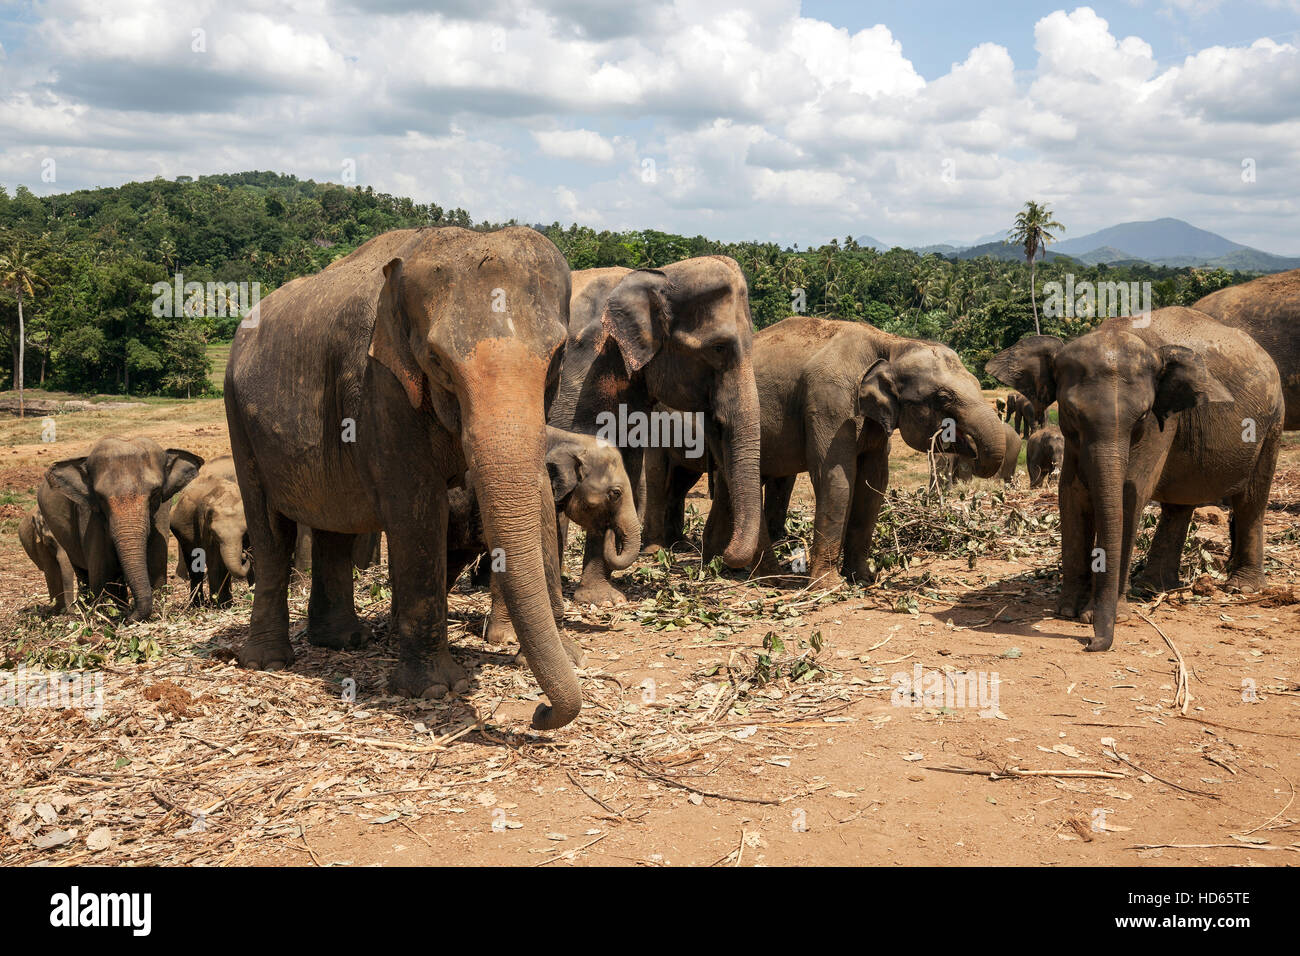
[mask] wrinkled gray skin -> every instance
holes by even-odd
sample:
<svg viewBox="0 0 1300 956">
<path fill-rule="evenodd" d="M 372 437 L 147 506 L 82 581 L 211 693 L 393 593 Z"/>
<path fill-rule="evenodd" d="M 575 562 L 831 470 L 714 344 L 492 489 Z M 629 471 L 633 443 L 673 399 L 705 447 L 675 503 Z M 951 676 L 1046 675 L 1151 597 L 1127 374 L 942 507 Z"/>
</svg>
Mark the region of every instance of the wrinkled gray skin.
<svg viewBox="0 0 1300 956">
<path fill-rule="evenodd" d="M 40 611 L 46 614 L 58 614 L 63 612 L 76 601 L 76 578 L 70 561 L 47 526 L 39 508 L 35 508 L 20 521 L 18 531 L 21 544 L 30 558 L 44 573 L 52 605 Z"/>
<path fill-rule="evenodd" d="M 545 541 L 554 539 L 554 511 L 545 470 L 545 398 L 559 371 L 569 308 L 569 268 L 555 246 L 534 230 L 512 227 L 487 234 L 457 228 L 398 230 L 377 237 L 315 275 L 293 281 L 262 300 L 257 323 L 243 322 L 233 343 L 225 381 L 225 399 L 234 457 L 249 524 L 258 579 L 249 635 L 239 654 L 244 666 L 280 668 L 293 662 L 286 595 L 297 522 L 314 529 L 307 639 L 323 646 L 350 647 L 365 639 L 352 599 L 352 548 L 356 534 L 386 533 L 393 598 L 390 629 L 399 640 L 398 661 L 389 678 L 391 693 L 436 698 L 468 688 L 469 673 L 452 657 L 447 641 L 447 541 L 449 488 L 468 479 L 480 505 L 485 541 L 505 555 L 505 570 L 497 576 L 525 656 L 550 705 L 538 705 L 533 726 L 552 730 L 573 721 L 583 704 L 571 644 L 562 640 L 553 616 L 544 567 Z M 348 419 L 355 424 L 354 441 L 343 441 Z"/>
<path fill-rule="evenodd" d="M 1250 337 L 1187 308 L 1166 308 L 1153 312 L 1144 328 L 1128 317 L 1110 319 L 1092 332 L 1068 343 L 1049 336 L 1030 336 L 988 361 L 988 373 L 1033 398 L 1039 412 L 1056 400 L 1065 448 L 1059 487 L 1062 535 L 1062 589 L 1058 612 L 1093 624 L 1094 636 L 1086 649 L 1096 651 L 1111 647 L 1116 621 L 1126 619 L 1131 552 L 1142 510 L 1150 500 L 1163 504 L 1142 584 L 1163 591 L 1178 586 L 1179 560 L 1194 507 L 1227 499 L 1232 506 L 1232 529 L 1227 586 L 1245 591 L 1259 589 L 1265 582 L 1263 569 L 1264 515 L 1279 448 L 1283 416 L 1282 388 L 1276 366 Z M 1253 437 L 1242 423 L 1253 421 Z"/>
<path fill-rule="evenodd" d="M 231 587 L 234 580 L 248 580 L 252 572 L 246 519 L 231 457 L 224 456 L 208 462 L 201 468 L 198 475 L 176 498 L 171 507 L 170 528 L 179 545 L 177 575 L 189 582 L 191 604 L 202 604 L 204 579 L 206 574 L 209 599 L 219 607 L 228 606 L 232 600 Z"/>
<path fill-rule="evenodd" d="M 941 453 L 936 460 L 937 479 L 949 487 L 957 482 L 970 481 L 974 476 L 974 459 L 953 453 Z M 1010 422 L 1003 422 L 1006 444 L 1002 464 L 997 475 L 1005 482 L 1011 482 L 1014 477 L 1022 444 L 1020 434 Z"/>
<path fill-rule="evenodd" d="M 1277 365 L 1282 381 L 1286 410 L 1284 430 L 1300 430 L 1300 331 L 1300 269 L 1260 277 L 1244 284 L 1227 287 L 1202 298 L 1192 305 L 1193 309 L 1206 313 L 1223 324 L 1245 331 L 1267 352 Z"/>
<path fill-rule="evenodd" d="M 181 449 L 163 449 L 150 439 L 107 436 L 98 440 L 86 457 L 59 461 L 50 467 L 38 491 L 38 503 L 50 531 L 66 553 L 79 579 L 84 576 L 92 601 L 106 594 L 122 603 L 130 603 L 129 622 L 147 619 L 153 612 L 153 590 L 165 583 L 168 555 L 169 501 L 195 478 L 204 459 Z"/>
<path fill-rule="evenodd" d="M 1054 425 L 1047 425 L 1038 429 L 1030 436 L 1026 448 L 1026 463 L 1031 488 L 1038 488 L 1047 480 L 1059 477 L 1059 472 L 1064 456 L 1064 439 L 1059 428 Z"/>
<path fill-rule="evenodd" d="M 759 332 L 754 339 L 754 362 L 762 413 L 762 460 L 767 538 L 781 536 L 796 475 L 807 470 L 817 498 L 809 571 L 819 588 L 834 586 L 845 576 L 866 581 L 872 577 L 869 565 L 872 536 L 889 478 L 889 440 L 896 427 L 909 447 L 928 452 L 932 436 L 952 420 L 956 429 L 955 452 L 975 458 L 975 474 L 990 478 L 1002 467 L 1006 433 L 995 409 L 983 397 L 978 382 L 952 350 L 943 345 L 891 335 L 866 324 L 796 315 Z M 712 512 L 728 509 L 726 485 L 716 491 Z M 773 567 L 769 543 L 764 571 Z"/>
<path fill-rule="evenodd" d="M 558 521 L 572 521 L 584 529 L 588 536 L 603 540 L 605 562 L 611 569 L 622 570 L 634 563 L 640 551 L 641 524 L 636 512 L 634 493 L 618 449 L 595 437 L 547 427 L 548 445 L 546 464 Z M 483 551 L 481 519 L 475 498 L 469 492 L 451 497 L 448 569 L 449 586 L 463 568 Z M 485 636 L 490 643 L 504 643 L 514 638 L 514 630 L 498 584 L 493 574 L 492 605 Z M 558 537 L 553 552 L 547 555 L 547 579 L 558 620 L 562 620 L 564 611 L 561 584 L 562 551 Z M 490 565 L 494 557 L 488 553 L 481 558 Z"/>
<path fill-rule="evenodd" d="M 1042 427 L 1045 418 L 1040 418 L 1031 400 L 1018 392 L 1012 391 L 1006 397 L 1004 405 L 1005 410 L 1004 421 L 1013 423 L 1015 431 L 1026 439 L 1030 437 L 1033 429 Z M 1043 416 L 1047 413 L 1044 409 Z"/>
<path fill-rule="evenodd" d="M 736 503 L 734 514 L 716 514 L 720 523 L 711 538 L 728 566 L 743 567 L 752 561 L 758 541 L 761 507 L 759 472 L 759 411 L 751 357 L 753 333 L 745 278 L 735 261 L 723 255 L 684 260 L 657 270 L 595 269 L 574 272 L 571 316 L 559 390 L 550 411 L 549 424 L 571 431 L 597 435 L 602 412 L 617 415 L 620 405 L 630 413 L 648 414 L 656 401 L 681 412 L 704 414 L 706 443 L 718 466 L 719 481 L 731 485 Z M 574 599 L 584 604 L 622 603 L 626 598 L 610 583 L 602 540 L 589 535 L 584 556 L 584 571 Z M 625 467 L 635 489 L 642 486 L 643 448 L 621 448 Z"/>
</svg>

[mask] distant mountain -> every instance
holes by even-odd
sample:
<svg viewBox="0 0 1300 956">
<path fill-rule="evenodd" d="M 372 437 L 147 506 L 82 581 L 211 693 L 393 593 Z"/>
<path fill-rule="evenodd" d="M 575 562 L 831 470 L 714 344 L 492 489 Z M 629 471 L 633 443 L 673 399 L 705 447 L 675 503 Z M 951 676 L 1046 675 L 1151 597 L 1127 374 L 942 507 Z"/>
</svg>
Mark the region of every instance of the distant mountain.
<svg viewBox="0 0 1300 956">
<path fill-rule="evenodd" d="M 1086 265 L 1094 265 L 1102 263 L 1108 264 L 1117 262 L 1132 261 L 1142 261 L 1139 257 L 1133 256 L 1126 252 L 1111 246 L 1103 246 L 1080 255 L 1072 256 Z"/>
<path fill-rule="evenodd" d="M 954 257 L 961 260 L 973 259 L 987 256 L 997 260 L 1014 261 L 1024 261 L 1024 252 L 1022 247 L 1003 241 L 992 241 L 966 248 L 957 253 Z M 1048 251 L 1045 256 L 1040 256 L 1039 261 L 1052 261 L 1059 258 L 1067 258 L 1054 251 Z"/>
<path fill-rule="evenodd" d="M 1053 243 L 1051 248 L 1064 254 L 1081 257 L 1105 246 L 1127 251 L 1128 256 L 1154 262 L 1172 258 L 1185 258 L 1197 260 L 1194 264 L 1250 248 L 1178 219 L 1163 218 L 1156 220 L 1124 223 L 1086 235 Z"/>
<path fill-rule="evenodd" d="M 968 247 L 955 245 L 950 243 L 941 243 L 920 247 L 914 247 L 910 250 L 922 256 L 933 254 L 938 254 L 946 257 L 954 255 Z"/>
<path fill-rule="evenodd" d="M 1271 273 L 1300 268 L 1300 257 L 1283 257 L 1245 247 L 1229 253 L 1207 260 L 1188 261 L 1193 257 L 1180 257 L 1157 260 L 1155 264 L 1173 266 L 1191 265 L 1242 271 Z"/>
<path fill-rule="evenodd" d="M 864 234 L 855 238 L 859 245 L 865 248 L 869 247 L 877 250 L 883 252 L 887 251 L 893 247 L 869 235 Z"/>
</svg>

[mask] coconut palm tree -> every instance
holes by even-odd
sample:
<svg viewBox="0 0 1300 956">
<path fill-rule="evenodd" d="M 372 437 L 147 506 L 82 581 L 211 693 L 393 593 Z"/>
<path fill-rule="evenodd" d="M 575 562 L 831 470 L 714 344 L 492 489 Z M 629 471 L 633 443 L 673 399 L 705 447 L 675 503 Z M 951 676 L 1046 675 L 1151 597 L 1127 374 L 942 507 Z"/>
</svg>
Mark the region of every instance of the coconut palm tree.
<svg viewBox="0 0 1300 956">
<path fill-rule="evenodd" d="M 1040 251 L 1045 255 L 1046 245 L 1057 238 L 1048 230 L 1055 229 L 1065 232 L 1065 226 L 1050 217 L 1053 215 L 1049 206 L 1029 200 L 1017 217 L 1014 225 L 1008 234 L 1009 241 L 1023 246 L 1026 258 L 1031 268 L 1031 277 L 1030 288 L 1036 334 L 1041 334 L 1039 318 L 1037 311 L 1035 282 L 1036 276 L 1036 257 Z"/>
<path fill-rule="evenodd" d="M 6 251 L 0 255 L 0 287 L 13 291 L 17 296 L 18 316 L 18 353 L 15 368 L 15 384 L 19 397 L 20 417 L 25 417 L 23 368 L 25 354 L 25 326 L 23 306 L 25 297 L 34 298 L 36 289 L 47 284 L 36 272 L 29 255 L 28 249 L 17 239 L 12 239 Z"/>
</svg>

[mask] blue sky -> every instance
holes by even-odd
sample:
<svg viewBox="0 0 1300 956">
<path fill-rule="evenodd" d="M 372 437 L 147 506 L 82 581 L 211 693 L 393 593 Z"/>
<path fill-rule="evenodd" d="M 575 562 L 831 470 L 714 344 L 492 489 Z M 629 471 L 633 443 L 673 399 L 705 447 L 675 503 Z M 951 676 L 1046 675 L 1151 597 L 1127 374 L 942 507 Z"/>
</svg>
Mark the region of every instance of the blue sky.
<svg viewBox="0 0 1300 956">
<path fill-rule="evenodd" d="M 1003 230 L 1027 198 L 1050 203 L 1072 237 L 1122 221 L 1175 216 L 1271 252 L 1299 255 L 1300 178 L 1300 0 L 1149 0 L 1084 4 L 935 2 L 858 4 L 821 0 L 677 0 L 444 0 L 44 0 L 0 5 L 0 182 L 45 193 L 165 176 L 268 168 L 321 180 L 356 182 L 496 220 L 581 222 L 600 228 L 640 228 L 807 245 L 852 233 L 908 245 L 971 239 Z"/>
</svg>

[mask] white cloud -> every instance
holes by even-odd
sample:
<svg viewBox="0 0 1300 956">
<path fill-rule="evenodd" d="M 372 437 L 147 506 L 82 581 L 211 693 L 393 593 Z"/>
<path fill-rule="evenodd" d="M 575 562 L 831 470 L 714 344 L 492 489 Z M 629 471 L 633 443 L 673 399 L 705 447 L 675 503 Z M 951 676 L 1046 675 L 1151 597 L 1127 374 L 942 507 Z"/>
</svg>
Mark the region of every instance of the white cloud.
<svg viewBox="0 0 1300 956">
<path fill-rule="evenodd" d="M 542 153 L 551 157 L 600 163 L 607 163 L 614 158 L 615 152 L 613 143 L 594 131 L 583 129 L 572 130 L 534 131 L 533 135 Z"/>
</svg>

